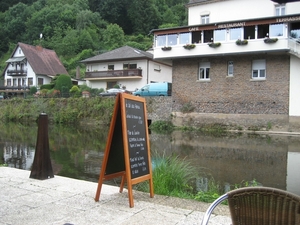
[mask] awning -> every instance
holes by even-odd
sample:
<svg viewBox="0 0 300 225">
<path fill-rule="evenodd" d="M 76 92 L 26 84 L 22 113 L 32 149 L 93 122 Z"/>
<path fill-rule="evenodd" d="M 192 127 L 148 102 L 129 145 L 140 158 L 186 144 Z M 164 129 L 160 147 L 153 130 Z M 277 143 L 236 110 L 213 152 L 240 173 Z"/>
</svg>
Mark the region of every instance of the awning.
<svg viewBox="0 0 300 225">
<path fill-rule="evenodd" d="M 15 57 L 8 59 L 6 62 L 6 63 L 19 62 L 23 61 L 26 57 Z"/>
</svg>

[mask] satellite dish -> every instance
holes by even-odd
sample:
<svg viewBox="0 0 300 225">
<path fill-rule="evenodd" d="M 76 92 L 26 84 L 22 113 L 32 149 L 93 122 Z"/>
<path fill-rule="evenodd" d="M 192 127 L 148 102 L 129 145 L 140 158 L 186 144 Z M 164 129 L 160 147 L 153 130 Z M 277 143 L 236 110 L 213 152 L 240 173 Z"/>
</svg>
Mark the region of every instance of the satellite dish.
<svg viewBox="0 0 300 225">
<path fill-rule="evenodd" d="M 40 39 L 42 39 L 43 35 L 44 34 L 40 33 Z"/>
</svg>

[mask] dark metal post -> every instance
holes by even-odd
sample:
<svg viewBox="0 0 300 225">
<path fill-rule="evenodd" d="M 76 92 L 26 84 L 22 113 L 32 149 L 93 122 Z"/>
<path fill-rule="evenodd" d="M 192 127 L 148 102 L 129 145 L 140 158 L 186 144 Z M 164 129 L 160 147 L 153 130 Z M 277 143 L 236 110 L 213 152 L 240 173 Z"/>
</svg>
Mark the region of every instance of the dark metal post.
<svg viewBox="0 0 300 225">
<path fill-rule="evenodd" d="M 48 135 L 48 118 L 47 114 L 43 113 L 42 112 L 39 116 L 38 123 L 38 131 L 36 147 L 35 155 L 31 171 L 30 178 L 40 179 L 41 180 L 45 179 L 52 178 L 54 177 L 51 163 L 50 154 Z"/>
</svg>

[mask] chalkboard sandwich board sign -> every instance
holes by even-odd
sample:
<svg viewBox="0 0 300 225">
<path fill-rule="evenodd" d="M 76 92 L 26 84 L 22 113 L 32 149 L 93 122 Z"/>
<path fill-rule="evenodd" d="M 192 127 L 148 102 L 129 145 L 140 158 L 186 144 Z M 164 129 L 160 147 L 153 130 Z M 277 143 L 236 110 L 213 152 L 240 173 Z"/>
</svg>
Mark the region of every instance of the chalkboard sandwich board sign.
<svg viewBox="0 0 300 225">
<path fill-rule="evenodd" d="M 150 146 L 149 141 L 146 108 L 146 102 L 144 98 L 139 97 L 123 93 L 119 93 L 116 98 L 113 114 L 111 122 L 101 169 L 99 178 L 95 201 L 99 201 L 100 194 L 102 185 L 104 180 L 112 179 L 118 177 L 122 177 L 120 188 L 120 192 L 122 192 L 125 182 L 127 183 L 129 202 L 130 207 L 134 207 L 132 189 L 132 185 L 148 180 L 150 189 L 150 197 L 154 197 L 150 152 Z"/>
</svg>

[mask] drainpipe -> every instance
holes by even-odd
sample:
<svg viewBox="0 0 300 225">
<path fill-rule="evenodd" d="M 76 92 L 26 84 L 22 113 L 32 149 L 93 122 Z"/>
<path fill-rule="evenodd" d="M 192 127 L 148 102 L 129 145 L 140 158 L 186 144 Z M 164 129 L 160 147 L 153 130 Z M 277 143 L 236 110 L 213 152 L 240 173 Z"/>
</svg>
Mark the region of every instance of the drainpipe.
<svg viewBox="0 0 300 225">
<path fill-rule="evenodd" d="M 147 85 L 149 82 L 149 60 L 147 60 Z"/>
</svg>

